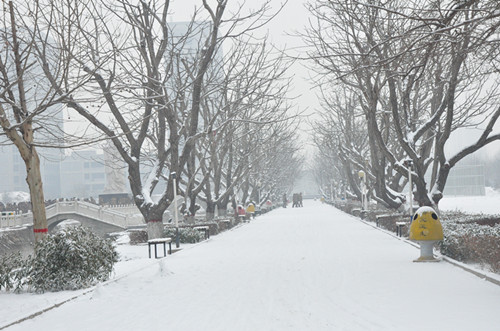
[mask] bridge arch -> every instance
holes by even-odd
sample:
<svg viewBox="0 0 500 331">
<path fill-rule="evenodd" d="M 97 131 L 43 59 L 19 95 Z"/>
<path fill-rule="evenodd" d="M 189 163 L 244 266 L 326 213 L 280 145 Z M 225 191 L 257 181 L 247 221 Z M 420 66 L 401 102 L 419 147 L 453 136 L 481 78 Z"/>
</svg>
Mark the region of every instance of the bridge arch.
<svg viewBox="0 0 500 331">
<path fill-rule="evenodd" d="M 126 229 L 124 226 L 120 226 L 113 224 L 108 223 L 100 220 L 76 213 L 60 213 L 62 214 L 57 214 L 47 219 L 49 233 L 54 231 L 55 227 L 62 222 L 66 220 L 75 220 L 79 222 L 83 227 L 89 228 L 95 233 L 101 236 L 105 236 L 107 233 L 123 231 Z"/>
</svg>

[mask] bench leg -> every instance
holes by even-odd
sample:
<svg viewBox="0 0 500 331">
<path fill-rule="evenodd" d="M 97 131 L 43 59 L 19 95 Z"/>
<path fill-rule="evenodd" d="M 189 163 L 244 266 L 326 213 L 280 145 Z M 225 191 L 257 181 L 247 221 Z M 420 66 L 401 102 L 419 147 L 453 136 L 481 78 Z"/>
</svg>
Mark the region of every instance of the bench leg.
<svg viewBox="0 0 500 331">
<path fill-rule="evenodd" d="M 151 245 L 149 242 L 148 244 L 149 258 L 151 258 Z"/>
<path fill-rule="evenodd" d="M 169 242 L 169 253 L 171 256 L 172 253 L 171 242 Z"/>
<path fill-rule="evenodd" d="M 157 259 L 157 245 L 155 242 L 154 246 L 155 244 L 155 259 Z"/>
</svg>

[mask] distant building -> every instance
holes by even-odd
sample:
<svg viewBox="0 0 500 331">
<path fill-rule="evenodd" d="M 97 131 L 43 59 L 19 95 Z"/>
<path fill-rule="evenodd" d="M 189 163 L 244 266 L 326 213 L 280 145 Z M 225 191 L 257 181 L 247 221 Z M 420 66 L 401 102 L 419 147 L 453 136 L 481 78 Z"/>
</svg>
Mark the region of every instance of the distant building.
<svg viewBox="0 0 500 331">
<path fill-rule="evenodd" d="M 75 152 L 65 158 L 61 163 L 61 182 L 64 183 L 61 187 L 61 196 L 66 198 L 75 197 L 79 198 L 88 197 L 92 197 L 96 198 L 103 192 L 106 181 L 104 158 L 103 154 L 99 154 L 94 150 L 87 150 Z"/>
<path fill-rule="evenodd" d="M 31 114 L 42 105 L 48 107 L 31 118 L 34 134 L 34 141 L 39 146 L 56 146 L 64 142 L 63 117 L 62 105 L 58 104 L 48 106 L 47 102 L 54 93 L 50 87 L 51 85 L 39 65 L 31 65 L 37 61 L 33 56 L 34 53 L 28 53 L 23 55 L 29 65 L 23 70 L 22 80 L 25 86 L 25 91 L 26 108 Z M 26 181 L 27 174 L 25 164 L 20 155 L 19 151 L 7 137 L 0 129 L 0 193 L 18 191 L 30 192 Z M 40 160 L 40 168 L 45 198 L 49 199 L 59 197 L 61 193 L 60 170 L 60 163 L 64 152 L 60 149 L 36 147 Z M 11 56 L 7 55 L 3 60 L 6 69 L 5 73 L 11 83 L 16 81 L 18 76 Z M 23 44 L 24 36 L 33 32 L 22 28 L 18 32 L 22 50 L 28 45 Z M 5 103 L 7 116 L 13 124 L 17 122 L 14 118 L 12 107 Z M 17 100 L 19 92 L 14 85 L 11 91 Z M 7 80 L 2 77 L 1 82 L 6 85 Z M 53 55 L 48 49 L 48 55 Z M 50 38 L 48 42 L 54 42 Z"/>
<path fill-rule="evenodd" d="M 446 184 L 444 192 L 444 196 L 478 196 L 485 195 L 485 184 L 484 165 L 473 155 L 462 160 L 451 169 Z"/>
<path fill-rule="evenodd" d="M 18 152 L 15 146 L 11 145 L 5 146 L 0 146 L 0 157 L 1 161 L 0 174 L 0 192 L 5 193 L 5 192 L 20 191 L 27 191 L 27 184 L 25 180 L 26 176 L 26 172 L 24 163 L 20 157 Z"/>
<path fill-rule="evenodd" d="M 46 199 L 63 198 L 82 198 L 93 197 L 97 199 L 102 193 L 129 193 L 130 189 L 126 175 L 121 166 L 117 162 L 117 167 L 106 167 L 106 160 L 104 155 L 94 150 L 79 151 L 66 155 L 63 149 L 56 149 L 38 148 L 40 156 L 43 186 Z M 210 31 L 210 22 L 196 22 L 192 24 L 188 22 L 173 22 L 169 24 L 173 41 L 168 50 L 166 56 L 174 56 L 174 75 L 166 81 L 166 86 L 168 93 L 177 93 L 186 87 L 187 73 L 183 67 L 178 61 L 185 60 L 190 64 L 194 63 L 195 55 L 204 50 L 204 42 Z M 0 137 L 0 193 L 5 192 L 20 191 L 29 192 L 26 180 L 26 171 L 24 163 L 15 147 L 11 142 Z M 56 106 L 53 111 L 49 109 L 41 119 L 40 126 L 45 129 L 44 141 L 52 142 L 57 141 L 61 143 L 64 141 L 63 130 L 64 117 L 60 106 Z M 210 67 L 212 79 L 222 78 L 222 53 L 219 48 L 214 55 L 216 62 Z M 155 194 L 165 189 L 165 184 L 162 180 L 156 187 Z M 124 181 L 118 180 L 117 176 L 124 176 Z M 113 192 L 122 191 L 124 184 L 127 192 Z M 186 98 L 189 107 L 190 98 Z M 184 143 L 181 137 L 181 149 Z M 183 77 L 178 81 L 174 78 Z M 46 83 L 40 82 L 41 87 Z M 190 35 L 185 37 L 189 30 Z M 39 135 L 35 139 L 43 136 Z M 115 177 L 112 181 L 111 176 Z"/>
<path fill-rule="evenodd" d="M 41 164 L 42 180 L 45 199 L 66 198 L 84 198 L 93 197 L 97 199 L 99 195 L 103 193 L 106 185 L 106 171 L 104 155 L 99 153 L 95 150 L 89 150 L 74 152 L 69 155 L 64 155 L 62 150 L 52 149 L 42 149 Z M 0 157 L 2 161 L 0 176 L 0 193 L 18 191 L 29 192 L 28 186 L 26 182 L 26 168 L 15 146 L 0 146 Z M 126 177 L 122 180 L 126 184 Z M 126 191 L 129 191 L 127 184 Z M 125 176 L 124 172 L 120 173 Z"/>
<path fill-rule="evenodd" d="M 1 162 L 0 171 L 0 193 L 19 191 L 29 192 L 28 186 L 26 180 L 26 167 L 17 148 L 13 145 L 0 145 L 0 158 Z M 59 149 L 37 148 L 40 159 L 40 168 L 41 172 L 45 198 L 50 199 L 60 197 L 61 193 L 61 187 L 60 168 L 63 151 Z"/>
</svg>

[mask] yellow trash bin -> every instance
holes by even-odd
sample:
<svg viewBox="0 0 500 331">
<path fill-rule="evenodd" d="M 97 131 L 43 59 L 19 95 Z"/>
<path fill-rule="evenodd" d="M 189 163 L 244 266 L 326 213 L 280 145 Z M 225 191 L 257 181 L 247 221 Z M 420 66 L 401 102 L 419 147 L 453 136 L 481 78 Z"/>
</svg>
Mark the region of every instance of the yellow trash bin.
<svg viewBox="0 0 500 331">
<path fill-rule="evenodd" d="M 410 234 L 409 239 L 417 242 L 420 244 L 421 256 L 417 259 L 413 261 L 418 262 L 435 262 L 440 261 L 433 256 L 433 247 L 434 243 L 443 240 L 443 229 L 436 212 L 432 207 L 421 207 L 414 214 L 410 228 Z"/>
</svg>

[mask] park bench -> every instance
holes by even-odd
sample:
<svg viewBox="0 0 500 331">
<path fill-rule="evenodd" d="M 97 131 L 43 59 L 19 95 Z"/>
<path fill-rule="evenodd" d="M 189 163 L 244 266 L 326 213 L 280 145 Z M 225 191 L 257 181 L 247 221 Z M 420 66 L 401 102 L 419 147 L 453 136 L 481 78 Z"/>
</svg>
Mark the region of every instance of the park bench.
<svg viewBox="0 0 500 331">
<path fill-rule="evenodd" d="M 210 233 L 209 226 L 196 226 L 192 229 L 205 233 L 204 234 L 205 239 L 209 239 L 210 237 Z"/>
<path fill-rule="evenodd" d="M 409 223 L 405 222 L 396 222 L 396 233 L 398 237 L 402 237 L 403 227 L 407 225 Z"/>
<path fill-rule="evenodd" d="M 374 218 L 376 218 L 376 226 L 379 227 L 381 223 L 381 222 L 390 220 L 394 220 L 400 218 L 400 215 L 396 214 L 380 214 L 382 215 L 378 215 Z"/>
<path fill-rule="evenodd" d="M 219 232 L 220 231 L 222 231 L 230 229 L 233 225 L 233 221 L 230 219 L 221 219 L 217 221 L 218 223 Z"/>
<path fill-rule="evenodd" d="M 166 251 L 166 246 L 167 242 L 169 245 L 169 249 L 168 253 L 171 254 L 172 252 L 171 244 L 172 240 L 170 237 L 166 237 L 168 238 L 160 238 L 152 239 L 148 240 L 148 244 L 149 258 L 151 258 L 151 246 L 154 245 L 155 253 L 155 258 L 159 258 L 157 256 L 157 245 L 159 244 L 163 244 L 164 252 L 164 256 L 165 258 L 167 254 Z"/>
<path fill-rule="evenodd" d="M 228 226 L 229 228 L 232 224 L 232 220 L 230 219 L 222 219 L 217 222 L 222 223 Z"/>
<path fill-rule="evenodd" d="M 352 215 L 356 216 L 360 216 L 362 209 L 358 208 L 353 208 L 351 211 Z"/>
</svg>

